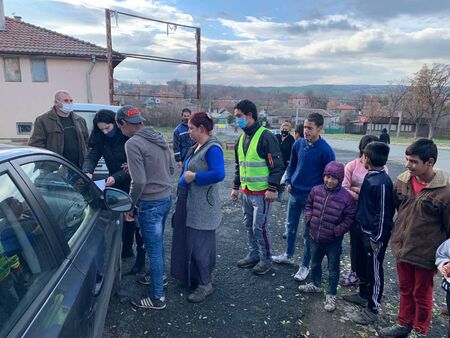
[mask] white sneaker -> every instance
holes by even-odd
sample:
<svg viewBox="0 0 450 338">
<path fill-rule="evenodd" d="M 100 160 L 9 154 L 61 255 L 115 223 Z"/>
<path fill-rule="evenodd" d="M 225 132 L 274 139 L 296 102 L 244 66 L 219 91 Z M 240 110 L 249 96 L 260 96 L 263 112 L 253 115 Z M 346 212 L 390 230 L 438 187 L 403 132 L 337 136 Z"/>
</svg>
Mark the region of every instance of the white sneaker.
<svg viewBox="0 0 450 338">
<path fill-rule="evenodd" d="M 309 273 L 310 269 L 307 267 L 302 266 L 302 268 L 301 266 L 295 275 L 294 274 L 294 279 L 298 281 L 304 281 L 307 277 Z"/>
<path fill-rule="evenodd" d="M 274 263 L 281 264 L 295 264 L 294 259 L 293 257 L 288 257 L 286 253 L 284 253 L 284 254 L 276 256 L 272 256 L 272 260 Z"/>
<path fill-rule="evenodd" d="M 329 312 L 331 312 L 335 310 L 336 308 L 336 297 L 335 295 L 331 295 L 327 294 L 326 297 L 326 299 L 324 303 L 324 309 Z"/>
</svg>

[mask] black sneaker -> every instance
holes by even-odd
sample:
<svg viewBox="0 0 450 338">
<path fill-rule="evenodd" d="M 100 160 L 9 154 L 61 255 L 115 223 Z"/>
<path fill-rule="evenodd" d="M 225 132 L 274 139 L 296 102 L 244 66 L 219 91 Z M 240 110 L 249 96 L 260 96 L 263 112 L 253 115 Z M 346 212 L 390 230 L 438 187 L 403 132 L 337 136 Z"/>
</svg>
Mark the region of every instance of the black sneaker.
<svg viewBox="0 0 450 338">
<path fill-rule="evenodd" d="M 135 282 L 142 284 L 143 285 L 150 285 L 151 283 L 151 279 L 150 274 L 146 274 L 142 276 Z M 166 287 L 168 286 L 168 281 L 166 275 L 164 275 L 163 278 L 163 286 Z"/>
<path fill-rule="evenodd" d="M 386 338 L 390 337 L 407 336 L 412 330 L 412 325 L 404 326 L 397 323 L 389 327 L 383 328 L 379 331 L 380 336 L 382 337 L 386 337 Z"/>
<path fill-rule="evenodd" d="M 345 301 L 353 303 L 364 307 L 367 306 L 368 301 L 357 293 L 356 294 L 346 295 L 345 295 L 342 297 Z"/>
<path fill-rule="evenodd" d="M 213 293 L 214 289 L 211 283 L 207 284 L 209 285 L 200 285 L 196 288 L 194 292 L 190 294 L 187 298 L 188 301 L 194 303 L 200 303 L 204 301 L 206 297 Z"/>
<path fill-rule="evenodd" d="M 372 324 L 377 321 L 378 317 L 378 315 L 367 308 L 363 308 L 360 312 L 353 312 L 348 315 L 349 319 L 350 319 L 354 322 L 360 325 L 367 325 Z"/>
<path fill-rule="evenodd" d="M 145 297 L 145 298 L 131 300 L 131 304 L 134 306 L 141 308 L 150 309 L 161 310 L 166 308 L 166 304 L 165 301 L 158 299 L 153 299 L 149 297 Z"/>
<path fill-rule="evenodd" d="M 259 257 L 250 257 L 248 254 L 245 258 L 238 260 L 237 265 L 240 268 L 253 268 L 259 261 Z"/>
</svg>

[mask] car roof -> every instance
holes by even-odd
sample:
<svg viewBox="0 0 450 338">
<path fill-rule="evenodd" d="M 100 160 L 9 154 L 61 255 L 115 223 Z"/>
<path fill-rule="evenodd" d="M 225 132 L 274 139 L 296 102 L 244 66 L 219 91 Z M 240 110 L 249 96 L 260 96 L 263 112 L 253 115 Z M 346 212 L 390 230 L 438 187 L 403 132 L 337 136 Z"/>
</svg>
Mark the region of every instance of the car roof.
<svg viewBox="0 0 450 338">
<path fill-rule="evenodd" d="M 36 155 L 40 154 L 49 155 L 54 155 L 56 154 L 45 149 L 33 147 L 25 146 L 16 146 L 10 145 L 0 144 L 0 162 L 4 162 L 19 157 L 30 155 Z"/>
<path fill-rule="evenodd" d="M 113 111 L 116 112 L 121 108 L 121 106 L 107 105 L 100 104 L 80 103 L 73 103 L 73 108 L 75 112 L 96 112 L 101 109 L 108 109 Z"/>
</svg>

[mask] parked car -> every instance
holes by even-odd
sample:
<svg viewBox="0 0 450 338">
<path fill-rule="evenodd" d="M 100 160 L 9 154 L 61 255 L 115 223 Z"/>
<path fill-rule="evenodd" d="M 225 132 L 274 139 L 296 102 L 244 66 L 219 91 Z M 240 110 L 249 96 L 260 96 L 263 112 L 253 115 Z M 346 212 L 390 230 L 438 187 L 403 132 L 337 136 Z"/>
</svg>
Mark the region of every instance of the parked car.
<svg viewBox="0 0 450 338">
<path fill-rule="evenodd" d="M 271 132 L 275 135 L 281 134 L 281 133 L 280 129 L 270 129 Z"/>
<path fill-rule="evenodd" d="M 0 337 L 101 337 L 110 297 L 114 286 L 120 282 L 121 270 L 120 258 L 122 225 L 123 221 L 122 213 L 131 209 L 131 198 L 121 190 L 106 188 L 103 192 L 77 168 L 60 156 L 47 150 L 30 147 L 15 147 L 0 145 Z"/>
<path fill-rule="evenodd" d="M 93 119 L 97 111 L 101 109 L 108 109 L 117 112 L 121 108 L 120 106 L 106 105 L 97 104 L 79 103 L 74 103 L 74 112 L 85 119 L 90 134 L 93 128 Z M 104 161 L 103 156 L 99 161 L 93 175 L 93 180 L 98 180 L 107 178 L 109 172 Z"/>
</svg>

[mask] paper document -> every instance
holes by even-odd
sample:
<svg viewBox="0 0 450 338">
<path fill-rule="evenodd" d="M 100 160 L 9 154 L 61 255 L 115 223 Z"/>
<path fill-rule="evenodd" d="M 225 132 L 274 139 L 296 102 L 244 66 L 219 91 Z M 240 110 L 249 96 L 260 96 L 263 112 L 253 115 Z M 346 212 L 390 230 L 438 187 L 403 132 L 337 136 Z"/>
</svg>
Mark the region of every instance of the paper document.
<svg viewBox="0 0 450 338">
<path fill-rule="evenodd" d="M 99 189 L 103 191 L 105 188 L 105 181 L 104 179 L 102 180 L 98 180 L 93 182 L 97 185 L 97 186 Z"/>
</svg>

